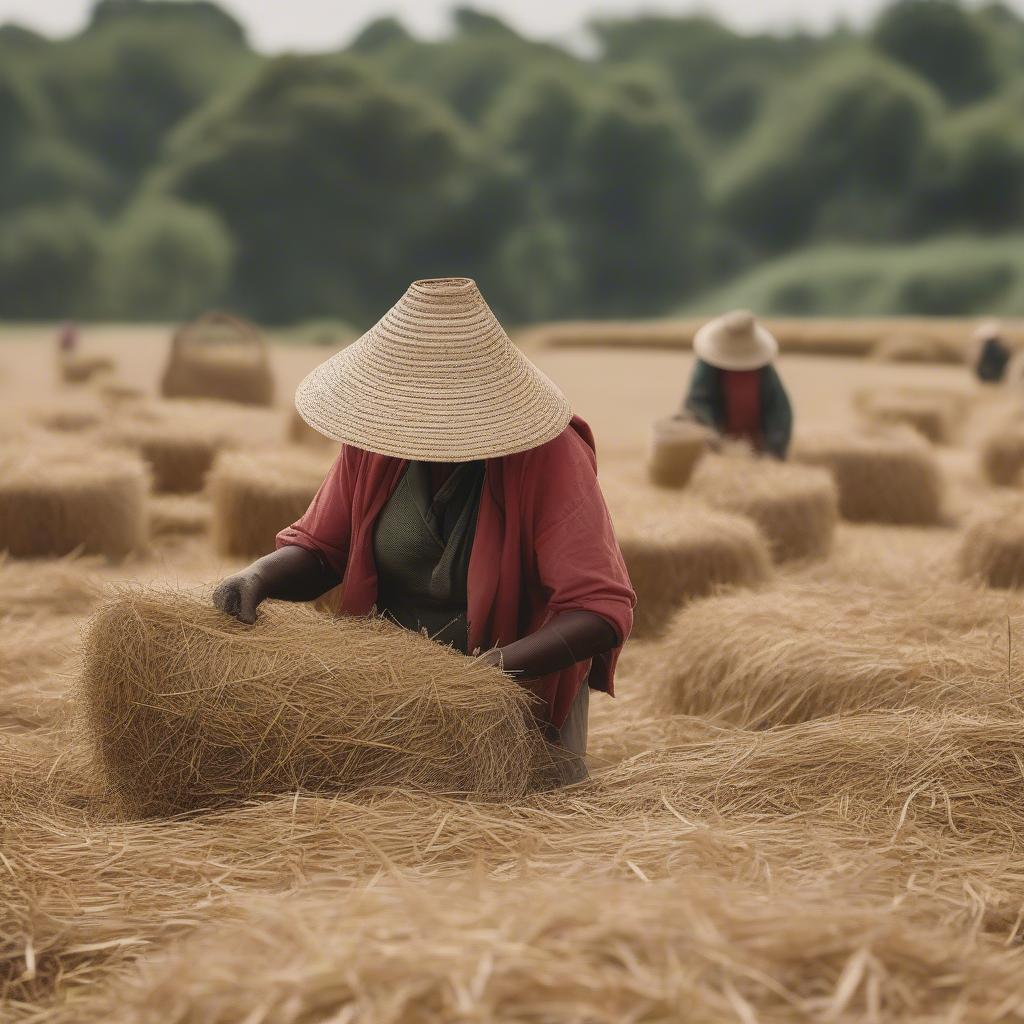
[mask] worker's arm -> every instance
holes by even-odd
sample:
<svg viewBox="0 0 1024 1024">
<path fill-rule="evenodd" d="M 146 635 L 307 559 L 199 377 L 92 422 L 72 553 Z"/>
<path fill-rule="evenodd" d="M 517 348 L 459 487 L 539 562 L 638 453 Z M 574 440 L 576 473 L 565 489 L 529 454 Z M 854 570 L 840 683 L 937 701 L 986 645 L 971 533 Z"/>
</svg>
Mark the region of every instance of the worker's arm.
<svg viewBox="0 0 1024 1024">
<path fill-rule="evenodd" d="M 288 545 L 259 559 L 244 570 L 224 579 L 214 592 L 213 602 L 216 607 L 244 623 L 254 624 L 258 605 L 268 598 L 290 601 L 305 601 L 314 600 L 338 584 L 340 579 L 319 555 L 295 545 Z"/>
</svg>

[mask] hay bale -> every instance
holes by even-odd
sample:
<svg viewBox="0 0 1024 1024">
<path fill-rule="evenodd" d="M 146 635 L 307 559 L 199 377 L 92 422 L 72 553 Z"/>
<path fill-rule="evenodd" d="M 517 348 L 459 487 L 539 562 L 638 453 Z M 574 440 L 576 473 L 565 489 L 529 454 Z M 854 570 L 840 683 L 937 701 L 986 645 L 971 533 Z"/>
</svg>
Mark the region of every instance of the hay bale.
<svg viewBox="0 0 1024 1024">
<path fill-rule="evenodd" d="M 330 466 L 330 461 L 303 452 L 279 451 L 266 453 L 242 452 L 226 452 L 219 455 L 208 477 L 208 488 L 213 508 L 213 536 L 215 548 L 220 554 L 248 558 L 257 557 L 273 550 L 277 533 L 301 517 L 317 492 Z"/>
<path fill-rule="evenodd" d="M 965 393 L 949 390 L 914 388 L 892 388 L 888 389 L 865 389 L 856 393 L 854 397 L 855 406 L 869 424 L 883 426 L 907 426 L 921 434 L 928 441 L 938 444 L 951 444 L 965 421 L 969 398 Z"/>
<path fill-rule="evenodd" d="M 1019 484 L 1021 472 L 1024 467 L 1024 423 L 1011 421 L 1004 424 L 996 431 L 983 440 L 980 451 L 981 468 L 985 477 L 992 483 L 998 486 L 1014 486 Z"/>
<path fill-rule="evenodd" d="M 676 611 L 694 598 L 705 596 L 722 587 L 756 585 L 771 576 L 771 558 L 766 542 L 752 522 L 742 517 L 713 511 L 694 505 L 677 508 L 672 515 L 631 516 L 619 522 L 618 539 L 638 599 L 634 613 L 633 636 L 640 637 L 658 635 L 667 625 Z"/>
<path fill-rule="evenodd" d="M 654 485 L 670 488 L 683 488 L 689 481 L 695 468 L 707 449 L 710 434 L 706 428 L 694 421 L 674 418 L 666 418 L 655 422 L 653 426 L 647 476 Z"/>
<path fill-rule="evenodd" d="M 149 481 L 143 463 L 129 456 L 90 448 L 50 444 L 25 448 L 21 446 L 0 448 L 0 549 L 16 557 L 62 556 L 77 551 L 118 559 L 144 549 L 147 539 L 145 498 Z"/>
<path fill-rule="evenodd" d="M 825 467 L 831 471 L 838 487 L 840 516 L 851 521 L 902 524 L 934 525 L 943 521 L 944 482 L 938 463 L 926 442 L 910 430 L 889 433 L 823 434 L 799 439 L 793 456 L 798 462 Z"/>
<path fill-rule="evenodd" d="M 46 430 L 62 433 L 75 433 L 93 429 L 101 425 L 106 419 L 106 412 L 102 405 L 92 396 L 76 396 L 72 399 L 68 398 L 34 404 L 29 415 L 29 421 Z"/>
<path fill-rule="evenodd" d="M 272 793 L 398 787 L 507 799 L 525 793 L 537 761 L 539 739 L 527 692 L 498 671 L 382 620 L 347 618 L 332 620 L 308 607 L 276 604 L 265 606 L 255 627 L 244 626 L 213 608 L 209 600 L 182 593 L 136 590 L 119 593 L 96 613 L 88 629 L 80 697 L 106 780 L 133 816 L 166 815 Z"/>
<path fill-rule="evenodd" d="M 0 553 L 0 617 L 23 618 L 42 613 L 49 615 L 69 615 L 88 611 L 97 603 L 101 588 L 95 573 L 98 560 L 70 557 L 45 562 L 16 560 Z"/>
<path fill-rule="evenodd" d="M 327 437 L 308 425 L 294 406 L 288 416 L 286 432 L 286 439 L 289 443 L 322 447 L 337 447 L 338 443 L 332 439 Z"/>
<path fill-rule="evenodd" d="M 963 363 L 963 349 L 953 341 L 934 336 L 905 333 L 897 333 L 888 335 L 878 340 L 871 352 L 872 357 L 875 361 L 894 363 L 939 364 L 953 365 Z"/>
<path fill-rule="evenodd" d="M 756 593 L 725 595 L 698 602 L 677 614 L 665 639 L 643 651 L 631 670 L 656 690 L 656 703 L 668 711 L 758 728 L 853 712 L 914 707 L 939 710 L 952 707 L 975 709 L 987 703 L 1001 703 L 1007 695 L 1007 605 L 1000 596 L 960 584 L 912 578 L 899 587 L 859 585 L 850 579 L 815 583 L 802 580 Z M 1023 668 L 1014 670 L 1013 687 L 1024 685 Z"/>
<path fill-rule="evenodd" d="M 823 557 L 829 552 L 838 516 L 838 495 L 835 482 L 826 470 L 783 463 L 767 458 L 757 459 L 719 456 L 706 459 L 699 468 L 690 488 L 694 496 L 722 511 L 750 517 L 768 541 L 775 561 Z"/>
<path fill-rule="evenodd" d="M 274 386 L 267 343 L 255 325 L 239 318 L 220 312 L 211 312 L 180 328 L 172 338 L 170 355 L 161 383 L 161 393 L 168 398 L 206 398 L 251 405 L 268 406 L 272 404 Z"/>
<path fill-rule="evenodd" d="M 145 399 L 145 392 L 142 388 L 115 377 L 106 377 L 101 380 L 97 387 L 97 393 L 103 402 L 109 406 L 115 408 L 136 403 Z"/>
<path fill-rule="evenodd" d="M 74 384 L 86 383 L 101 375 L 115 372 L 115 362 L 110 356 L 100 355 L 90 355 L 73 352 L 61 352 L 58 359 L 58 369 L 61 380 L 65 383 Z"/>
<path fill-rule="evenodd" d="M 964 577 L 979 580 L 992 587 L 1003 588 L 1019 588 L 1024 586 L 1024 507 L 1019 506 L 981 516 L 971 523 L 964 532 L 958 557 L 960 571 Z"/>
<path fill-rule="evenodd" d="M 204 496 L 193 494 L 156 494 L 149 497 L 148 504 L 151 536 L 158 538 L 202 535 L 209 530 L 212 518 L 210 503 Z"/>
</svg>

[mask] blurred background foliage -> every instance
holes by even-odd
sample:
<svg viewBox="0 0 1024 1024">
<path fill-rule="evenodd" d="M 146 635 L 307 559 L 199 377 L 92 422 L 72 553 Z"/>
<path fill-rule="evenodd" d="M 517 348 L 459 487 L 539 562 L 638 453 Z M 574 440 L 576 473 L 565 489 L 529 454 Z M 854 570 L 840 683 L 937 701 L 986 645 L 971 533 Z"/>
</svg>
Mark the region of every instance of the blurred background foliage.
<svg viewBox="0 0 1024 1024">
<path fill-rule="evenodd" d="M 741 35 L 706 17 L 640 17 L 592 23 L 593 53 L 586 57 L 521 36 L 492 15 L 458 7 L 447 39 L 421 41 L 393 18 L 374 21 L 340 52 L 269 57 L 252 50 L 241 25 L 209 0 L 98 0 L 87 28 L 72 38 L 50 40 L 15 25 L 0 26 L 0 317 L 174 319 L 220 303 L 268 322 L 373 321 L 415 276 L 474 275 L 498 311 L 512 322 L 568 317 L 653 316 L 743 303 L 769 314 L 1024 313 L 1024 20 L 999 2 L 965 7 L 951 0 L 895 0 L 864 33 L 838 28 L 828 35 Z"/>
</svg>

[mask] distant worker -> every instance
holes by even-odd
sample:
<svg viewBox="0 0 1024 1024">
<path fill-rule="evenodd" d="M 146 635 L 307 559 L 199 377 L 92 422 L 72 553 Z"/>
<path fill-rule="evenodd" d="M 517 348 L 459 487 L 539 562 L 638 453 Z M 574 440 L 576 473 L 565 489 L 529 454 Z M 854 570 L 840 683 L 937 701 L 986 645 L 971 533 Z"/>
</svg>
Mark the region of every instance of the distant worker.
<svg viewBox="0 0 1024 1024">
<path fill-rule="evenodd" d="M 77 325 L 73 322 L 67 321 L 62 324 L 58 334 L 58 345 L 59 351 L 63 354 L 73 353 L 78 348 L 79 333 Z"/>
<path fill-rule="evenodd" d="M 974 372 L 979 380 L 985 383 L 998 383 L 1003 381 L 1012 355 L 1010 346 L 1006 343 L 1000 322 L 992 320 L 981 324 L 974 333 L 971 354 Z"/>
<path fill-rule="evenodd" d="M 537 717 L 548 739 L 569 754 L 563 766 L 565 782 L 584 777 L 589 688 L 611 692 L 616 659 L 631 627 L 634 595 L 598 481 L 594 440 L 588 425 L 573 414 L 565 397 L 511 342 L 471 279 L 417 280 L 374 328 L 315 370 L 299 385 L 295 405 L 310 427 L 342 444 L 341 452 L 305 515 L 277 536 L 277 550 L 223 581 L 212 596 L 217 608 L 249 624 L 264 599 L 311 601 L 341 582 L 341 611 L 354 616 L 376 612 L 467 655 L 476 653 L 526 687 L 537 700 Z"/>
<path fill-rule="evenodd" d="M 728 438 L 746 441 L 756 450 L 785 460 L 789 447 L 792 429 L 792 411 L 790 401 L 773 363 L 778 353 L 778 343 L 772 334 L 756 321 L 752 312 L 741 310 L 731 312 L 704 325 L 696 334 L 693 345 L 697 359 L 681 415 L 690 416 Z"/>
</svg>

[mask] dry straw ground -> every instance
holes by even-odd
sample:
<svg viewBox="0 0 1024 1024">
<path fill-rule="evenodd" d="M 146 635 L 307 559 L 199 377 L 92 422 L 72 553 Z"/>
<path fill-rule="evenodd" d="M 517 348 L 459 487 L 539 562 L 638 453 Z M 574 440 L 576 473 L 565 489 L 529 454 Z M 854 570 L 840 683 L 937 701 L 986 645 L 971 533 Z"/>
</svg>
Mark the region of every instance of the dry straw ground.
<svg viewBox="0 0 1024 1024">
<path fill-rule="evenodd" d="M 241 560 L 219 557 L 208 533 L 154 535 L 148 554 L 111 566 L 103 556 L 0 560 L 0 1019 L 18 1024 L 276 1022 L 292 1024 L 507 1020 L 814 1022 L 960 1022 L 1024 1020 L 1024 870 L 1024 684 L 1020 656 L 1024 594 L 962 575 L 978 529 L 1019 504 L 984 483 L 982 439 L 1019 415 L 1011 391 L 984 390 L 948 449 L 901 437 L 902 462 L 876 437 L 840 449 L 867 471 L 856 488 L 837 470 L 840 500 L 894 518 L 928 518 L 930 526 L 834 525 L 808 514 L 805 537 L 780 531 L 769 516 L 712 510 L 698 483 L 727 460 L 710 457 L 686 489 L 656 488 L 646 481 L 650 422 L 676 408 L 687 374 L 681 355 L 561 351 L 535 353 L 597 430 L 605 489 L 641 591 L 640 637 L 623 652 L 616 700 L 593 696 L 591 780 L 563 791 L 527 791 L 522 757 L 529 734 L 515 690 L 420 638 L 339 622 L 307 609 L 272 606 L 253 632 L 180 595 L 180 588 L 210 583 Z M 782 361 L 805 439 L 852 430 L 859 415 L 853 395 L 862 387 L 968 389 L 957 368 L 800 358 Z M 62 399 L 50 349 L 2 345 L 0 397 Z M 281 444 L 286 412 L 185 405 L 206 430 L 252 448 Z M 751 464 L 727 482 L 752 503 L 830 490 L 806 467 Z M 126 385 L 154 391 L 165 341 L 149 349 L 132 335 L 97 339 L 115 355 Z M 26 426 L 6 405 L 0 435 L 23 456 L 72 439 Z M 283 395 L 324 353 L 291 347 L 271 353 Z M 88 438 L 86 450 L 106 458 L 105 435 L 149 402 L 110 406 L 108 426 Z M 87 739 L 75 684 L 85 689 L 107 751 L 107 770 Z M 821 556 L 769 564 L 770 546 L 787 537 Z M 152 816 L 154 792 L 168 811 L 213 802 L 223 806 Z M 479 787 L 489 800 L 435 791 Z M 101 609 L 83 647 L 81 629 Z"/>
</svg>

